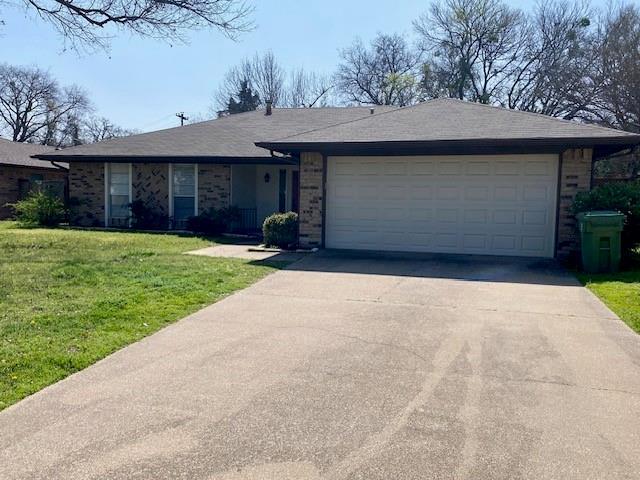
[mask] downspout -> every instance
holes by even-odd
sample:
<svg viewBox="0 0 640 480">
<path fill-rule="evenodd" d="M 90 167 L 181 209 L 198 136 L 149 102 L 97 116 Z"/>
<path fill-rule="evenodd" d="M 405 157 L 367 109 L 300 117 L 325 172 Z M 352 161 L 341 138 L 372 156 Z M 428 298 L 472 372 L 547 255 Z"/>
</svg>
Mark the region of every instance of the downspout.
<svg viewBox="0 0 640 480">
<path fill-rule="evenodd" d="M 68 169 L 56 163 L 56 161 L 50 160 L 50 163 L 55 167 L 61 170 L 68 170 Z"/>
</svg>

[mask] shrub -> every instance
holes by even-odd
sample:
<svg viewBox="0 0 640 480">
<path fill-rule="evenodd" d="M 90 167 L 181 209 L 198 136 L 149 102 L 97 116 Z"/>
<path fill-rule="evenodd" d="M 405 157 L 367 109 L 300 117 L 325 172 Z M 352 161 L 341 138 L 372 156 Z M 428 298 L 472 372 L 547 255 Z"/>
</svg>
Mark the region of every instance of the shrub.
<svg viewBox="0 0 640 480">
<path fill-rule="evenodd" d="M 276 213 L 266 218 L 263 224 L 263 231 L 264 243 L 269 246 L 273 246 L 281 248 L 292 248 L 297 244 L 298 228 L 298 215 L 294 212 L 289 212 L 285 213 Z"/>
<path fill-rule="evenodd" d="M 129 204 L 131 213 L 132 227 L 138 229 L 163 229 L 168 227 L 168 216 L 161 213 L 160 214 L 158 205 L 152 202 L 145 202 L 142 200 L 136 200 Z"/>
<path fill-rule="evenodd" d="M 188 217 L 186 224 L 186 229 L 192 232 L 207 235 L 217 235 L 223 232 L 224 226 L 221 221 L 213 216 L 208 212 L 202 213 L 204 214 Z"/>
<path fill-rule="evenodd" d="M 587 211 L 606 210 L 618 211 L 626 215 L 626 221 L 624 229 L 622 233 L 622 247 L 625 253 L 629 253 L 637 247 L 640 243 L 640 181 L 625 183 L 612 183 L 599 186 L 587 192 L 581 192 L 576 195 L 573 206 L 573 211 L 575 214 Z"/>
<path fill-rule="evenodd" d="M 226 231 L 230 231 L 233 227 L 235 223 L 236 224 L 240 221 L 242 217 L 240 208 L 236 206 L 231 206 L 213 211 L 213 216 L 218 219 L 223 224 Z"/>
<path fill-rule="evenodd" d="M 187 230 L 197 233 L 208 235 L 217 235 L 221 233 L 230 231 L 232 225 L 240 220 L 241 216 L 239 207 L 230 206 L 219 209 L 212 209 L 200 215 L 189 217 L 186 226 Z"/>
<path fill-rule="evenodd" d="M 13 204 L 9 204 L 13 209 L 16 217 L 19 223 L 25 226 L 44 226 L 51 227 L 59 225 L 65 218 L 67 213 L 63 201 L 55 195 L 43 190 L 35 190 L 29 194 L 26 198 Z"/>
</svg>

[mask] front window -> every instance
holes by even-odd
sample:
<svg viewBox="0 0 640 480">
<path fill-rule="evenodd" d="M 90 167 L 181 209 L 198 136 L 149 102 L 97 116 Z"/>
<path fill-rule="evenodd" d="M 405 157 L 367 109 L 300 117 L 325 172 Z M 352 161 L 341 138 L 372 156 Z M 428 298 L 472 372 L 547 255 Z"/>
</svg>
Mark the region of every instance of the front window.
<svg viewBox="0 0 640 480">
<path fill-rule="evenodd" d="M 174 223 L 176 228 L 185 228 L 187 219 L 192 216 L 196 216 L 196 200 L 197 182 L 196 165 L 192 164 L 177 164 L 173 166 L 172 186 L 173 198 L 173 213 Z"/>
<path fill-rule="evenodd" d="M 109 182 L 108 225 L 110 226 L 123 227 L 128 225 L 130 214 L 129 204 L 131 203 L 130 194 L 130 166 L 126 163 L 113 163 L 108 165 Z"/>
</svg>

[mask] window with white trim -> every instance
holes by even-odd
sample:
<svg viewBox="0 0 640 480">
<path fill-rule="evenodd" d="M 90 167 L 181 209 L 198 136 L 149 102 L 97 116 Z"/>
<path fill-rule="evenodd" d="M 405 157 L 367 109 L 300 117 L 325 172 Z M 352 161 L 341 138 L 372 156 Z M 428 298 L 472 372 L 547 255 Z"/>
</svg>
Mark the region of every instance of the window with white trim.
<svg viewBox="0 0 640 480">
<path fill-rule="evenodd" d="M 172 187 L 173 216 L 175 228 L 184 228 L 189 217 L 196 215 L 197 176 L 196 171 L 196 165 L 192 164 L 173 164 Z"/>
<path fill-rule="evenodd" d="M 109 226 L 127 226 L 130 218 L 130 210 L 129 205 L 131 201 L 130 195 L 131 191 L 130 164 L 126 163 L 109 163 L 108 170 L 109 185 L 108 189 L 109 195 L 108 204 Z"/>
</svg>

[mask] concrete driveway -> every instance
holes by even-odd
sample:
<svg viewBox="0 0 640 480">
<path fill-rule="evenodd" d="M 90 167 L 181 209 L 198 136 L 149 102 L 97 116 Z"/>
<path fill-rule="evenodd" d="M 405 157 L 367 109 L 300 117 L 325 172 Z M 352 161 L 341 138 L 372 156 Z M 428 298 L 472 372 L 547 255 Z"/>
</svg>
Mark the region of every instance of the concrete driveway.
<svg viewBox="0 0 640 480">
<path fill-rule="evenodd" d="M 381 258 L 327 253 L 305 259 L 239 293 L 201 311 L 0 413 L 0 479 L 293 479 L 623 479 L 640 479 L 640 339 L 571 277 L 551 262 L 460 257 Z"/>
</svg>

